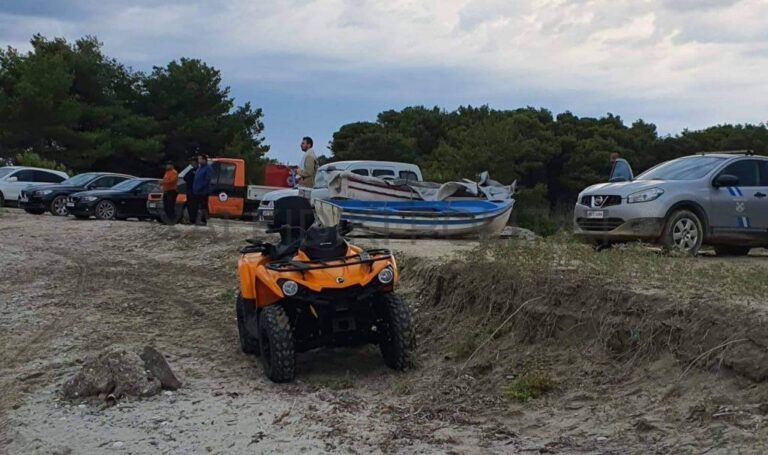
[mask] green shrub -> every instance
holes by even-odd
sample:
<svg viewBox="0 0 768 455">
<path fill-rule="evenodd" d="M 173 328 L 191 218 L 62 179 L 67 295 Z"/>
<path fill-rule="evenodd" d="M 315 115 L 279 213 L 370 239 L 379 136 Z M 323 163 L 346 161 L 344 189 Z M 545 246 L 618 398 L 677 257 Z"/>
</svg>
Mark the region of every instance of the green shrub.
<svg viewBox="0 0 768 455">
<path fill-rule="evenodd" d="M 546 237 L 551 236 L 562 230 L 570 230 L 572 207 L 560 207 L 552 209 L 547 198 L 547 187 L 543 184 L 539 184 L 534 187 L 520 189 L 515 196 L 515 205 L 512 218 L 515 225 L 532 231 L 539 235 Z"/>
<path fill-rule="evenodd" d="M 534 370 L 524 373 L 516 378 L 506 387 L 504 392 L 508 399 L 523 402 L 538 398 L 554 388 L 554 383 L 549 374 L 543 370 Z"/>
<path fill-rule="evenodd" d="M 26 151 L 15 156 L 15 164 L 21 166 L 25 166 L 43 168 L 61 171 L 71 175 L 71 173 L 64 165 L 52 160 L 48 160 L 43 158 L 36 153 L 30 151 Z"/>
</svg>

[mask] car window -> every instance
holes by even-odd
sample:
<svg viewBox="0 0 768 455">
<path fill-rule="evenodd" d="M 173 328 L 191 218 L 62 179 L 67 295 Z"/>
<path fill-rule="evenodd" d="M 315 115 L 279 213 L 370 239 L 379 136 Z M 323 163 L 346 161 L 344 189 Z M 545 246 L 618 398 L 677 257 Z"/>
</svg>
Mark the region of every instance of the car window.
<svg viewBox="0 0 768 455">
<path fill-rule="evenodd" d="M 3 178 L 15 170 L 12 168 L 0 168 L 0 178 Z"/>
<path fill-rule="evenodd" d="M 59 175 L 50 172 L 42 171 L 34 171 L 35 177 L 35 182 L 50 183 L 59 183 L 65 179 Z"/>
<path fill-rule="evenodd" d="M 711 156 L 697 156 L 681 158 L 662 163 L 639 175 L 635 180 L 693 180 L 702 178 L 712 171 L 719 165 L 723 163 L 727 158 Z"/>
<path fill-rule="evenodd" d="M 768 187 L 768 160 L 761 160 L 759 161 L 760 165 L 760 178 L 761 176 L 760 186 L 763 186 Z"/>
<path fill-rule="evenodd" d="M 369 173 L 367 169 L 355 169 L 350 171 L 352 172 L 352 173 L 363 176 L 369 176 Z"/>
<path fill-rule="evenodd" d="M 407 181 L 418 181 L 418 177 L 416 173 L 411 171 L 400 171 L 399 173 L 399 177 Z"/>
<path fill-rule="evenodd" d="M 217 186 L 234 186 L 235 174 L 236 168 L 235 164 L 229 163 L 222 162 L 218 163 L 214 163 L 212 182 L 216 182 Z"/>
<path fill-rule="evenodd" d="M 103 189 L 110 188 L 115 185 L 113 177 L 106 176 L 96 179 L 87 186 L 93 189 Z"/>
<path fill-rule="evenodd" d="M 385 169 L 374 169 L 372 173 L 373 176 L 375 177 L 394 176 L 395 174 L 393 170 Z"/>
<path fill-rule="evenodd" d="M 759 175 L 758 160 L 747 159 L 745 160 L 740 160 L 726 166 L 719 174 L 720 175 L 728 174 L 736 176 L 739 180 L 738 186 L 750 187 L 759 185 L 760 178 Z"/>
<path fill-rule="evenodd" d="M 16 177 L 18 182 L 34 182 L 35 180 L 35 172 L 31 170 L 21 170 L 12 176 Z"/>
</svg>

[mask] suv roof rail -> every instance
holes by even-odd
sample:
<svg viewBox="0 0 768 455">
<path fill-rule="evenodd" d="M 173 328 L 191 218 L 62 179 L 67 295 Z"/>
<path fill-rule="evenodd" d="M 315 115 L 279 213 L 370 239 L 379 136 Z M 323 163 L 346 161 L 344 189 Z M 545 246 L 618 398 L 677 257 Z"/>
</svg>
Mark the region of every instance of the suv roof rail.
<svg viewBox="0 0 768 455">
<path fill-rule="evenodd" d="M 741 155 L 754 156 L 754 150 L 748 149 L 743 150 L 734 150 L 718 151 L 700 152 L 699 155 L 722 154 Z"/>
</svg>

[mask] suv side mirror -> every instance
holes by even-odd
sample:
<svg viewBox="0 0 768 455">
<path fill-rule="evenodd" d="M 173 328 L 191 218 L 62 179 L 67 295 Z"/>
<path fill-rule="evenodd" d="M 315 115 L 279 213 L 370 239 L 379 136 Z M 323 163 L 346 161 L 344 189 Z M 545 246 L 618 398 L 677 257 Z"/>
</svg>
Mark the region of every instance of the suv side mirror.
<svg viewBox="0 0 768 455">
<path fill-rule="evenodd" d="M 7 182 L 12 183 L 19 181 L 17 180 L 19 179 L 15 176 L 11 176 L 6 179 Z"/>
<path fill-rule="evenodd" d="M 739 182 L 739 177 L 729 174 L 720 174 L 713 182 L 713 186 L 716 188 L 725 187 L 738 186 Z"/>
</svg>

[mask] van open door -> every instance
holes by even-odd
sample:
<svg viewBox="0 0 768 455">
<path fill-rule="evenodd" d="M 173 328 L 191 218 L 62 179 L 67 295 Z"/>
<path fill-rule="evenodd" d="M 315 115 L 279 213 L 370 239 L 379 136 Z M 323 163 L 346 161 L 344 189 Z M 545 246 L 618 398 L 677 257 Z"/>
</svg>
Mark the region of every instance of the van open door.
<svg viewBox="0 0 768 455">
<path fill-rule="evenodd" d="M 632 169 L 630 165 L 627 160 L 619 158 L 614 161 L 609 178 L 609 182 L 613 183 L 616 182 L 620 182 L 631 181 L 634 177 Z"/>
</svg>

